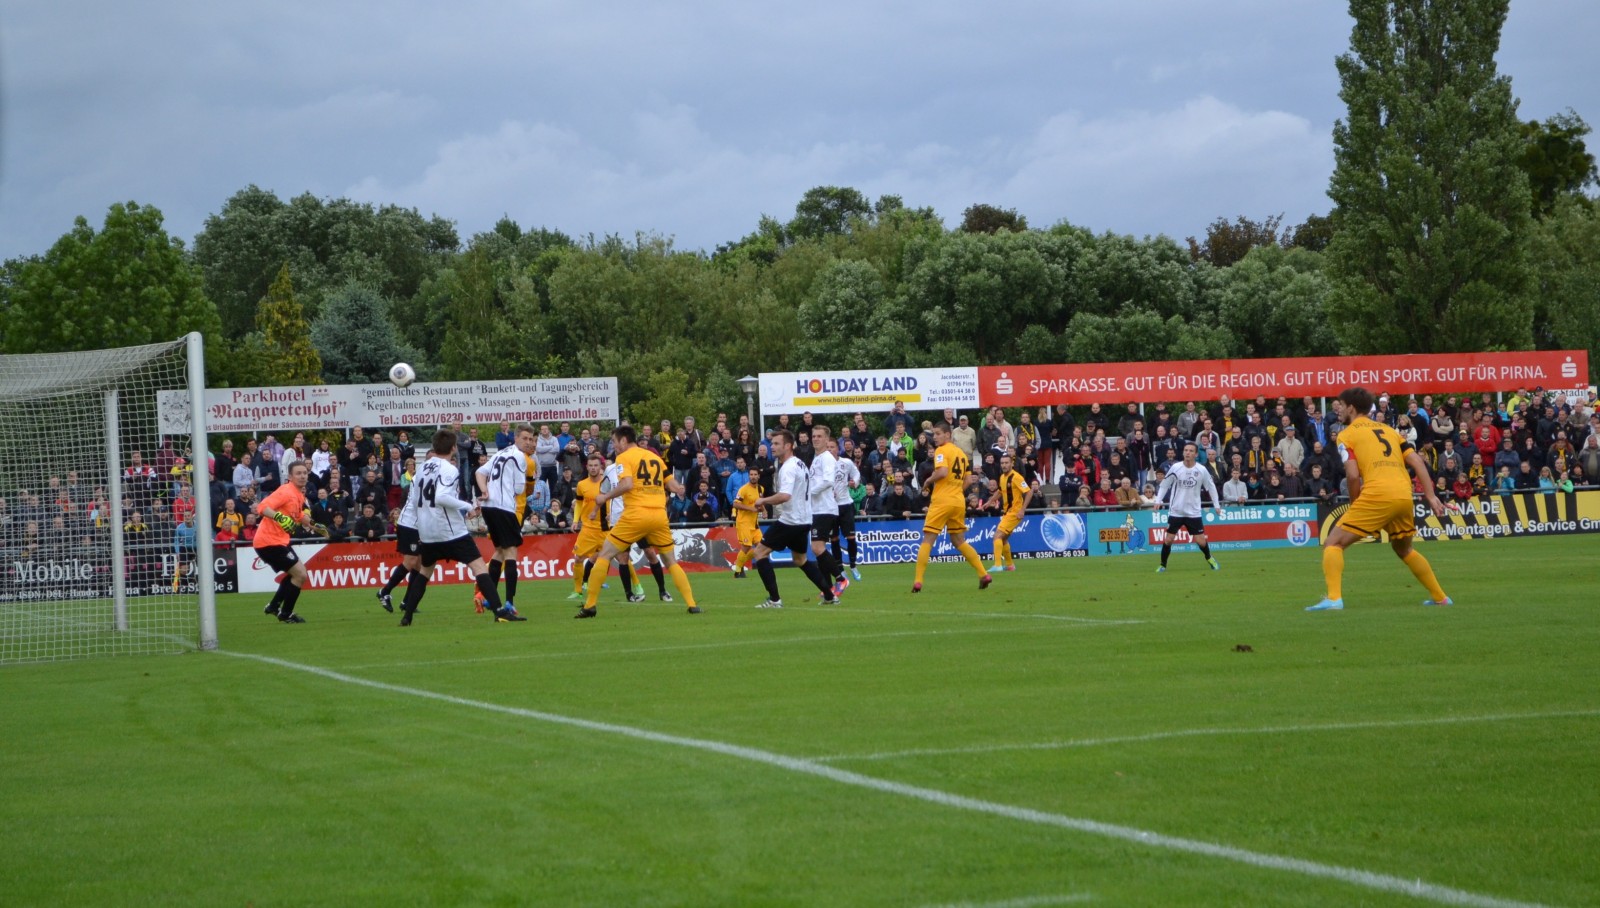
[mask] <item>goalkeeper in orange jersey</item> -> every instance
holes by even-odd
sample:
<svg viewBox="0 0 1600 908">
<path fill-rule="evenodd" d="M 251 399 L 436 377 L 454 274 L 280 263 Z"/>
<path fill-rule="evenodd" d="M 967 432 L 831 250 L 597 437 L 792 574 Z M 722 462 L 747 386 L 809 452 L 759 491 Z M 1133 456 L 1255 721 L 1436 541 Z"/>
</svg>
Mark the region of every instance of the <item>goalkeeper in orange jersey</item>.
<svg viewBox="0 0 1600 908">
<path fill-rule="evenodd" d="M 1323 547 L 1323 569 L 1327 586 L 1327 597 L 1305 609 L 1309 611 L 1343 610 L 1342 577 L 1346 547 L 1362 539 L 1386 531 L 1392 548 L 1430 595 L 1423 605 L 1452 605 L 1425 557 L 1412 546 L 1415 533 L 1412 477 L 1407 473 L 1407 466 L 1416 474 L 1429 507 L 1436 516 L 1444 516 L 1445 507 L 1436 494 L 1424 460 L 1392 427 L 1368 418 L 1374 404 L 1371 392 L 1358 386 L 1341 392 L 1334 405 L 1343 427 L 1337 436 L 1340 454 L 1345 463 L 1350 503 L 1342 517 L 1329 533 Z"/>
<path fill-rule="evenodd" d="M 290 533 L 299 525 L 306 510 L 305 490 L 310 465 L 305 461 L 297 461 L 289 467 L 289 480 L 260 502 L 255 509 L 262 521 L 252 544 L 258 558 L 283 575 L 277 591 L 265 610 L 266 614 L 276 616 L 280 622 L 294 624 L 304 623 L 304 619 L 294 612 L 298 597 L 307 580 L 307 572 L 292 548 Z"/>
</svg>

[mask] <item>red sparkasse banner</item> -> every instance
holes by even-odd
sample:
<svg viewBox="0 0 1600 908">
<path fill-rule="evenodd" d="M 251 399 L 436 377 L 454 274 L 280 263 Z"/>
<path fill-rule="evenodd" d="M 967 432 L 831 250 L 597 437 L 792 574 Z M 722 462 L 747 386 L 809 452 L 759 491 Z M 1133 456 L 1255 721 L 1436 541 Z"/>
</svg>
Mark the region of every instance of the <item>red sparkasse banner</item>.
<svg viewBox="0 0 1600 908">
<path fill-rule="evenodd" d="M 373 543 L 310 543 L 294 546 L 308 570 L 308 589 L 340 589 L 382 586 L 399 560 L 393 541 Z M 695 572 L 730 568 L 739 546 L 733 526 L 674 529 L 676 555 L 686 571 Z M 572 552 L 577 534 L 561 533 L 526 537 L 518 551 L 519 580 L 572 579 Z M 250 547 L 238 549 L 239 591 L 249 593 L 275 591 L 274 570 L 262 562 Z M 475 580 L 465 565 L 446 563 L 436 566 L 430 583 L 470 583 Z M 478 549 L 487 561 L 492 544 L 486 539 L 477 539 Z M 636 549 L 636 562 L 644 564 Z"/>
<path fill-rule="evenodd" d="M 1478 353 L 1067 364 L 979 367 L 979 397 L 983 405 L 1015 406 L 1203 400 L 1256 397 L 1331 397 L 1354 385 L 1393 395 L 1456 392 L 1511 391 L 1542 386 L 1551 390 L 1589 385 L 1589 364 L 1586 350 Z"/>
</svg>

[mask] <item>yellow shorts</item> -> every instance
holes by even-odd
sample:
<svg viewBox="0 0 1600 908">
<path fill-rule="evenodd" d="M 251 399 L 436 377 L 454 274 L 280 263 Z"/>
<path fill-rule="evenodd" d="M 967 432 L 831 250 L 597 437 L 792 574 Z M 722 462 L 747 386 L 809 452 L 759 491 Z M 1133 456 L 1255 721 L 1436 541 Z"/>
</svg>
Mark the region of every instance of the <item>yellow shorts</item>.
<svg viewBox="0 0 1600 908">
<path fill-rule="evenodd" d="M 1338 522 L 1338 526 L 1358 536 L 1376 535 L 1380 530 L 1386 531 L 1391 540 L 1412 538 L 1415 534 L 1414 506 L 1411 498 L 1374 499 L 1363 495 L 1350 505 Z"/>
<path fill-rule="evenodd" d="M 951 504 L 932 504 L 925 517 L 924 532 L 935 533 L 943 531 L 952 532 L 964 532 L 966 527 L 965 520 L 965 502 L 956 502 Z"/>
<path fill-rule="evenodd" d="M 759 526 L 747 528 L 741 527 L 736 528 L 737 540 L 741 547 L 750 547 L 761 543 L 762 535 Z"/>
<path fill-rule="evenodd" d="M 580 530 L 574 545 L 574 557 L 578 559 L 584 559 L 594 555 L 599 551 L 606 537 L 605 531 L 598 527 L 585 526 Z"/>
<path fill-rule="evenodd" d="M 997 532 L 1002 534 L 1009 535 L 1017 529 L 1022 521 L 1023 517 L 1021 513 L 1013 514 L 1007 513 L 1001 517 Z"/>
<path fill-rule="evenodd" d="M 625 510 L 621 518 L 612 528 L 606 540 L 621 551 L 626 551 L 633 544 L 652 546 L 661 552 L 672 552 L 674 541 L 665 509 Z"/>
</svg>

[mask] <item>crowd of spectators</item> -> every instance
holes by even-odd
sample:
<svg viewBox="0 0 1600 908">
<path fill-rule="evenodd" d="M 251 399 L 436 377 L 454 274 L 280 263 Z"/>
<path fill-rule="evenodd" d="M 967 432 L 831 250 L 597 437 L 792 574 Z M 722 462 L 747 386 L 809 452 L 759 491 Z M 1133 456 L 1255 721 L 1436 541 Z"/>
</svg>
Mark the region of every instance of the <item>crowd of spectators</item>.
<svg viewBox="0 0 1600 908">
<path fill-rule="evenodd" d="M 1226 504 L 1296 500 L 1335 502 L 1345 495 L 1344 470 L 1337 452 L 1338 419 L 1311 399 L 1256 398 L 1248 401 L 1071 408 L 911 415 L 898 403 L 889 413 L 830 418 L 841 457 L 855 463 L 862 481 L 849 491 L 859 515 L 912 519 L 926 507 L 921 489 L 932 469 L 932 420 L 945 419 L 980 480 L 967 501 L 972 515 L 998 513 L 993 497 L 1005 453 L 1035 492 L 1035 507 L 1153 508 L 1157 487 L 1188 441 L 1196 444 L 1198 461 L 1212 471 Z M 310 465 L 308 518 L 299 535 L 320 535 L 318 524 L 333 541 L 374 542 L 390 538 L 417 465 L 417 451 L 406 429 L 387 435 L 355 427 L 308 444 L 306 433 L 223 441 L 211 455 L 210 514 L 197 514 L 190 460 L 164 439 L 151 457 L 132 450 L 120 478 L 128 555 L 142 572 L 164 555 L 193 553 L 195 534 L 207 531 L 221 545 L 248 545 L 256 532 L 255 504 L 284 481 L 288 465 L 304 459 Z M 1389 424 L 1417 448 L 1433 475 L 1438 494 L 1458 500 L 1519 492 L 1553 492 L 1595 485 L 1600 474 L 1600 418 L 1593 399 L 1571 401 L 1536 388 L 1497 401 L 1495 395 L 1379 398 L 1371 417 Z M 660 453 L 685 491 L 669 497 L 669 519 L 678 526 L 732 520 L 731 502 L 751 476 L 772 488 L 771 433 L 781 427 L 796 433 L 798 457 L 810 462 L 814 414 L 780 415 L 765 429 L 721 413 L 704 429 L 692 417 L 639 427 L 639 444 Z M 77 557 L 105 562 L 112 515 L 105 475 L 68 469 L 36 489 L 21 489 L 0 500 L 0 555 L 9 563 Z M 574 491 L 589 452 L 611 455 L 609 434 L 600 424 L 537 426 L 536 479 L 528 496 L 525 533 L 572 531 Z M 457 458 L 466 497 L 474 469 L 514 437 L 504 422 L 487 442 L 474 426 L 461 431 Z"/>
</svg>

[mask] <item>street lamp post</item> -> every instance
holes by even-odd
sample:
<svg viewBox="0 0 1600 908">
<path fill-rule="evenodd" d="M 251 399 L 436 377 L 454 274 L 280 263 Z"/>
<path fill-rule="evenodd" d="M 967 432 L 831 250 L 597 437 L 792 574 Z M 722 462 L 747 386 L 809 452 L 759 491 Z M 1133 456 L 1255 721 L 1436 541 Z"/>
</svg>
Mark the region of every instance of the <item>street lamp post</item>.
<svg viewBox="0 0 1600 908">
<path fill-rule="evenodd" d="M 747 414 L 752 430 L 753 437 L 759 437 L 762 429 L 757 425 L 754 401 L 755 395 L 759 387 L 759 378 L 750 375 L 746 376 L 738 380 L 741 388 L 746 395 L 747 407 Z"/>
</svg>

